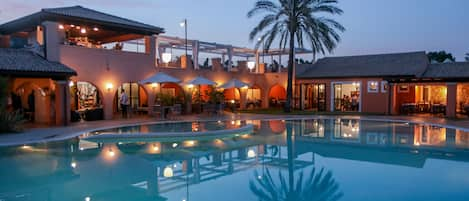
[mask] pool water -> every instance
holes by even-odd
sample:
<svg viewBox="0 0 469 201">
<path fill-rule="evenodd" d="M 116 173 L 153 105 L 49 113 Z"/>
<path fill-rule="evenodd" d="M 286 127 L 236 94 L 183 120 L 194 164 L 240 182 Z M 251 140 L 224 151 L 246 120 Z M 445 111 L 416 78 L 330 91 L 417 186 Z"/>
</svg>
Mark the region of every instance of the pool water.
<svg viewBox="0 0 469 201">
<path fill-rule="evenodd" d="M 286 201 L 315 200 L 460 200 L 469 200 L 469 133 L 459 130 L 405 123 L 391 123 L 342 119 L 311 119 L 307 120 L 234 121 L 222 122 L 224 128 L 234 125 L 252 124 L 256 127 L 253 133 L 213 139 L 161 141 L 154 139 L 138 142 L 127 141 L 111 142 L 88 141 L 82 136 L 65 141 L 0 148 L 0 201 L 124 201 L 132 200 L 139 201 L 152 200 L 197 201 L 282 200 Z M 189 130 L 189 123 L 149 125 L 154 128 L 169 129 L 179 128 Z M 195 122 L 201 127 L 211 127 L 221 122 Z M 142 126 L 128 127 L 126 132 L 142 132 Z"/>
</svg>

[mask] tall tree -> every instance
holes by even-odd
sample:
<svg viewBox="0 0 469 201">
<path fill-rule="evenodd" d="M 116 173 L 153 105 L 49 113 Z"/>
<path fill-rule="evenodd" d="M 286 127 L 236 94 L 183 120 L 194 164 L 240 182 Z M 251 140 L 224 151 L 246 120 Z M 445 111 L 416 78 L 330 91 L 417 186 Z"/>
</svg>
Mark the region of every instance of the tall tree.
<svg viewBox="0 0 469 201">
<path fill-rule="evenodd" d="M 469 62 L 469 53 L 466 53 L 465 56 L 465 60 Z"/>
<path fill-rule="evenodd" d="M 280 48 L 285 49 L 288 41 L 289 47 L 288 73 L 287 94 L 287 101 L 284 109 L 286 113 L 291 111 L 292 92 L 294 65 L 294 56 L 295 44 L 303 49 L 305 43 L 309 44 L 313 52 L 313 62 L 317 53 L 325 54 L 326 51 L 330 53 L 337 45 L 340 40 L 339 32 L 345 31 L 344 27 L 336 21 L 327 17 L 319 16 L 321 14 L 339 15 L 344 12 L 336 6 L 338 0 L 258 0 L 255 4 L 254 8 L 248 12 L 247 17 L 251 18 L 261 13 L 265 14 L 257 26 L 251 32 L 249 37 L 252 42 L 257 37 L 259 37 L 255 46 L 257 50 L 262 45 L 264 49 L 269 50 L 274 40 L 278 40 Z"/>
<path fill-rule="evenodd" d="M 434 62 L 441 63 L 446 62 L 444 61 L 449 60 L 453 62 L 455 61 L 455 57 L 450 53 L 448 53 L 445 51 L 440 51 L 438 52 L 428 52 L 427 55 L 430 62 Z"/>
</svg>

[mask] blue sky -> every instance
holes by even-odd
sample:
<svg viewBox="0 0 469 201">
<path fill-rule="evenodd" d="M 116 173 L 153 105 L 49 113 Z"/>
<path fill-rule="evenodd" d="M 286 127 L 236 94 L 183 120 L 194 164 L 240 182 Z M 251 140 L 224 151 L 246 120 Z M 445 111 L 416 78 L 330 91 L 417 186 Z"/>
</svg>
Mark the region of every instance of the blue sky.
<svg viewBox="0 0 469 201">
<path fill-rule="evenodd" d="M 339 7 L 344 10 L 344 15 L 332 17 L 343 24 L 348 30 L 342 34 L 342 41 L 332 55 L 338 56 L 413 51 L 428 51 L 445 50 L 452 53 L 459 60 L 463 60 L 465 53 L 469 52 L 469 0 L 339 0 Z M 35 12 L 45 7 L 55 7 L 79 5 L 140 21 L 165 28 L 168 35 L 173 35 L 183 37 L 185 31 L 178 25 L 182 19 L 187 18 L 189 22 L 189 38 L 221 43 L 228 43 L 238 46 L 253 47 L 248 38 L 249 33 L 259 19 L 247 19 L 246 14 L 253 5 L 256 0 L 238 0 L 234 1 L 222 0 L 81 0 L 66 1 L 59 0 L 3 0 L 0 9 L 0 23 Z"/>
</svg>

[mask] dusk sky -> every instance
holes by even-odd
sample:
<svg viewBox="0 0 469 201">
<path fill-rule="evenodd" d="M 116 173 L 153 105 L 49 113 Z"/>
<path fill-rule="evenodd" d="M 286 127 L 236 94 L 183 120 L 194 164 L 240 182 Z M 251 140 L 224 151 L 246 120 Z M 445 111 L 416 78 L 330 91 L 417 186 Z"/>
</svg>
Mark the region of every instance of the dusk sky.
<svg viewBox="0 0 469 201">
<path fill-rule="evenodd" d="M 348 30 L 342 34 L 342 41 L 334 52 L 335 56 L 370 54 L 413 51 L 430 51 L 445 50 L 452 53 L 459 60 L 463 60 L 465 53 L 469 52 L 469 0 L 340 0 L 338 6 L 344 10 L 344 15 L 332 17 L 343 24 Z M 8 21 L 38 11 L 42 8 L 78 5 L 162 27 L 166 29 L 166 34 L 176 36 L 183 37 L 185 31 L 178 24 L 187 17 L 189 25 L 189 38 L 213 42 L 232 44 L 236 46 L 253 47 L 248 38 L 249 32 L 259 20 L 246 18 L 246 13 L 253 7 L 255 0 L 237 0 L 233 1 L 221 0 L 98 0 L 76 0 L 72 1 L 54 0 L 2 0 L 0 11 L 0 24 Z"/>
</svg>

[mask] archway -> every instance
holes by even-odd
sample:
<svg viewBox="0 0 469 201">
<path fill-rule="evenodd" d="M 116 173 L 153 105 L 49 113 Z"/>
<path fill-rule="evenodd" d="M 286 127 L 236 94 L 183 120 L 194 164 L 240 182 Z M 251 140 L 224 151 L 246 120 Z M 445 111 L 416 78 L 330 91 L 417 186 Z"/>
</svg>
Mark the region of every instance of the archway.
<svg viewBox="0 0 469 201">
<path fill-rule="evenodd" d="M 11 94 L 12 100 L 13 109 L 21 111 L 26 119 L 38 123 L 53 123 L 55 120 L 54 116 L 55 114 L 55 106 L 53 101 L 55 100 L 53 97 L 52 89 L 48 86 L 43 85 L 44 87 L 42 88 L 37 84 L 31 81 L 27 81 L 19 84 L 18 85 L 14 84 L 14 89 Z"/>
<path fill-rule="evenodd" d="M 246 104 L 246 108 L 251 109 L 256 108 L 260 108 L 262 105 L 262 95 L 261 97 L 262 92 L 260 87 L 256 85 L 253 86 L 247 89 L 246 96 L 247 103 Z"/>
<path fill-rule="evenodd" d="M 281 107 L 285 104 L 286 100 L 286 91 L 284 87 L 278 84 L 272 86 L 269 92 L 269 107 Z"/>
<path fill-rule="evenodd" d="M 180 104 L 184 103 L 185 99 L 185 95 L 184 90 L 179 84 L 175 83 L 162 83 L 161 86 L 159 94 L 158 92 L 155 99 L 155 103 L 160 104 L 161 104 L 162 101 L 165 102 L 164 98 L 165 99 L 171 98 L 171 103 L 169 103 L 170 105 L 175 104 Z"/>
<path fill-rule="evenodd" d="M 230 88 L 232 89 L 225 89 L 223 93 L 224 93 L 225 101 L 226 104 L 228 105 L 235 104 L 238 109 L 240 106 L 240 93 L 239 89 L 235 88 Z"/>
<path fill-rule="evenodd" d="M 128 83 L 124 83 L 120 86 L 117 89 L 116 93 L 115 93 L 113 110 L 116 112 L 121 111 L 120 97 L 123 89 L 126 94 L 128 95 L 129 101 L 129 110 L 133 112 L 142 113 L 147 112 L 148 110 L 148 95 L 144 87 L 135 82 L 132 82 Z"/>
<path fill-rule="evenodd" d="M 91 121 L 94 120 L 100 120 L 104 119 L 104 113 L 102 101 L 103 94 L 102 93 L 95 84 L 85 81 L 77 81 L 73 82 L 70 82 L 69 86 L 70 88 L 70 94 L 71 98 L 70 101 L 72 113 L 71 116 L 71 122 L 77 121 L 80 119 Z"/>
</svg>

